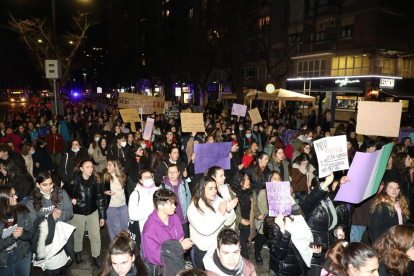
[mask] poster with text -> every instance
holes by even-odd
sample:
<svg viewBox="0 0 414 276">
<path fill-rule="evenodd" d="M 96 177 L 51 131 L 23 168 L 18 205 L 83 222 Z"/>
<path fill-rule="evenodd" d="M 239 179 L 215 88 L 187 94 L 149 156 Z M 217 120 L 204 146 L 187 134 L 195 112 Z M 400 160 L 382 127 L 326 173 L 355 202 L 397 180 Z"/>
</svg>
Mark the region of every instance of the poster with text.
<svg viewBox="0 0 414 276">
<path fill-rule="evenodd" d="M 340 136 L 328 137 L 314 141 L 313 144 L 315 151 L 317 155 L 319 171 L 319 178 L 325 177 L 336 171 L 345 170 L 349 169 L 349 165 L 347 147 L 347 140 L 345 134 Z"/>
<path fill-rule="evenodd" d="M 242 105 L 234 103 L 233 102 L 232 111 L 231 115 L 242 116 L 240 117 L 245 117 L 246 113 L 247 107 L 246 105 Z"/>
<path fill-rule="evenodd" d="M 222 143 L 212 143 L 198 144 L 194 144 L 194 152 L 196 156 L 194 163 L 195 174 L 203 173 L 209 168 L 213 166 L 218 166 L 225 170 L 230 169 L 230 157 L 229 155 L 231 150 L 232 144 L 231 142 L 226 142 Z"/>
<path fill-rule="evenodd" d="M 189 132 L 187 133 L 196 132 L 205 132 L 205 128 L 203 118 L 203 114 L 201 113 L 180 113 L 182 130 L 184 132 Z"/>
<path fill-rule="evenodd" d="M 258 123 L 262 122 L 262 119 L 259 111 L 258 108 L 254 108 L 256 109 L 249 110 L 249 114 L 251 118 L 252 122 L 252 125 L 258 124 Z"/>
<path fill-rule="evenodd" d="M 266 182 L 266 188 L 269 210 L 269 217 L 275 217 L 279 214 L 283 214 L 285 216 L 291 216 L 291 211 L 292 203 L 290 190 L 291 190 L 290 182 Z"/>
<path fill-rule="evenodd" d="M 138 111 L 137 109 L 120 109 L 119 111 L 122 117 L 122 120 L 125 122 L 131 122 L 129 123 L 137 122 L 141 122 L 141 120 L 139 116 Z"/>
<path fill-rule="evenodd" d="M 143 135 L 143 139 L 148 141 L 150 140 L 153 128 L 154 122 L 155 119 L 151 118 L 147 118 Z"/>
</svg>

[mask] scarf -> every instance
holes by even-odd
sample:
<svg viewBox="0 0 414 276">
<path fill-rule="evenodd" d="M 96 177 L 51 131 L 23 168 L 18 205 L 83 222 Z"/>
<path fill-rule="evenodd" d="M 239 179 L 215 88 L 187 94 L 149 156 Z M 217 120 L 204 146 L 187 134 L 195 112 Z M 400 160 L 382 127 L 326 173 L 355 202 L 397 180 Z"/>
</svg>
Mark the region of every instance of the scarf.
<svg viewBox="0 0 414 276">
<path fill-rule="evenodd" d="M 329 230 L 332 230 L 337 224 L 337 216 L 336 211 L 333 205 L 331 200 L 328 198 L 329 199 L 324 199 L 322 200 L 324 204 L 321 204 L 326 210 L 328 213 L 328 217 L 329 215 L 329 211 L 330 211 L 332 215 L 333 219 L 329 227 Z M 328 209 L 329 207 L 329 210 Z"/>
<path fill-rule="evenodd" d="M 291 235 L 291 240 L 296 249 L 298 250 L 302 258 L 308 267 L 310 267 L 313 253 L 312 248 L 308 247 L 313 241 L 313 236 L 311 231 L 305 220 L 302 215 L 294 215 L 294 221 L 292 221 L 288 218 L 286 218 L 285 228 Z M 294 206 L 299 204 L 293 204 L 292 207 Z"/>
<path fill-rule="evenodd" d="M 225 268 L 221 263 L 216 250 L 215 249 L 213 256 L 213 260 L 215 264 L 218 268 L 221 271 L 225 274 L 227 275 L 238 276 L 244 276 L 243 274 L 243 270 L 244 264 L 242 256 L 240 256 L 240 258 L 239 262 L 236 267 L 232 270 Z"/>
</svg>

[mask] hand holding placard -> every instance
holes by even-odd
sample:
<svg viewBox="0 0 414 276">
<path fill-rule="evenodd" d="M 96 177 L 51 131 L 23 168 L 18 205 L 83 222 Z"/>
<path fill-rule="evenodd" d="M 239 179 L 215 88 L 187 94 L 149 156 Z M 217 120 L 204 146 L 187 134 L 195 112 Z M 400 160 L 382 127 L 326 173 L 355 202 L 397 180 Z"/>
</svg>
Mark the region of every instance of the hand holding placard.
<svg viewBox="0 0 414 276">
<path fill-rule="evenodd" d="M 347 147 L 347 141 L 345 135 L 340 135 L 342 136 L 329 137 L 317 140 L 313 142 L 314 148 L 317 155 L 319 172 L 319 177 L 321 178 L 326 176 L 335 171 L 345 170 L 349 169 L 349 165 Z"/>
<path fill-rule="evenodd" d="M 291 210 L 292 204 L 290 191 L 291 189 L 290 182 L 266 182 L 266 188 L 269 210 L 269 217 L 275 217 L 280 214 L 282 214 L 285 216 L 291 216 Z"/>
<path fill-rule="evenodd" d="M 205 128 L 203 118 L 203 114 L 201 113 L 180 113 L 182 129 L 183 132 L 190 132 L 188 133 L 195 132 L 205 132 Z"/>
<path fill-rule="evenodd" d="M 262 122 L 262 119 L 259 111 L 258 108 L 254 108 L 256 109 L 249 110 L 249 114 L 251 118 L 252 122 L 252 125 L 258 124 L 258 123 Z"/>
</svg>

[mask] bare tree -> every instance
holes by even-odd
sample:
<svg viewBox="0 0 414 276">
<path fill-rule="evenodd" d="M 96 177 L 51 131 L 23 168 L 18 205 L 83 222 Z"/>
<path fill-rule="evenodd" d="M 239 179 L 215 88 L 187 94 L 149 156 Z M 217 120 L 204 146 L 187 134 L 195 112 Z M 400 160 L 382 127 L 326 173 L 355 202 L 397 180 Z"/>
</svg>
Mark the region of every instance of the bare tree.
<svg viewBox="0 0 414 276">
<path fill-rule="evenodd" d="M 44 61 L 48 59 L 56 59 L 61 61 L 62 67 L 62 79 L 58 82 L 59 87 L 65 87 L 75 57 L 77 52 L 87 37 L 86 34 L 89 28 L 99 23 L 95 18 L 90 15 L 93 13 L 86 13 L 78 11 L 72 16 L 73 26 L 72 30 L 56 38 L 57 44 L 54 43 L 53 31 L 48 26 L 47 19 L 43 19 L 35 18 L 23 20 L 15 18 L 9 11 L 10 19 L 9 24 L 12 30 L 20 35 L 21 40 L 25 45 L 38 70 L 45 73 L 45 65 Z M 49 86 L 53 89 L 53 81 L 48 79 Z"/>
</svg>

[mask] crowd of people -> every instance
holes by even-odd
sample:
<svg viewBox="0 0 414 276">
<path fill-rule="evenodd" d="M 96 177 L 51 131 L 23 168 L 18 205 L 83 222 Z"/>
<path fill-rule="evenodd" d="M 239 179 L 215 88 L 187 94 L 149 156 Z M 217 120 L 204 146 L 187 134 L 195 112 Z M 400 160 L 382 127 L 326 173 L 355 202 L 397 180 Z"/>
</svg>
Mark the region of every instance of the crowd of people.
<svg viewBox="0 0 414 276">
<path fill-rule="evenodd" d="M 68 275 L 68 268 L 82 263 L 88 256 L 84 253 L 83 238 L 88 235 L 91 248 L 91 263 L 100 275 L 152 275 L 235 275 L 255 276 L 257 266 L 264 265 L 261 253 L 264 248 L 270 250 L 269 275 L 342 275 L 377 275 L 414 276 L 414 196 L 412 159 L 414 152 L 411 139 L 407 137 L 400 143 L 392 138 L 357 135 L 355 119 L 331 129 L 331 115 L 328 109 L 320 117 L 313 111 L 306 117 L 289 108 L 271 110 L 261 123 L 253 125 L 250 116 L 223 115 L 221 104 L 208 104 L 204 110 L 205 132 L 184 133 L 179 118 L 167 118 L 162 114 L 145 115 L 142 123 L 132 124 L 121 119 L 116 100 L 107 101 L 105 110 L 97 110 L 95 101 L 64 102 L 64 115 L 53 115 L 48 104 L 31 104 L 27 110 L 23 106 L 17 113 L 10 109 L 4 121 L 0 123 L 0 231 L 0 275 L 28 276 L 33 266 L 40 267 L 45 275 Z M 346 171 L 337 171 L 324 178 L 318 177 L 318 160 L 312 142 L 325 137 L 345 135 L 347 139 L 348 158 L 351 165 L 356 151 L 372 153 L 393 142 L 393 150 L 377 194 L 358 204 L 333 201 L 338 190 L 350 180 Z M 195 144 L 231 142 L 230 169 L 212 166 L 203 173 L 194 173 L 198 159 L 194 151 Z M 290 181 L 291 186 L 292 215 L 270 217 L 266 191 L 266 182 Z M 101 257 L 101 233 L 105 223 L 111 240 L 106 256 Z M 150 139 L 143 139 L 145 116 L 155 120 Z M 282 139 L 286 130 L 295 130 L 288 142 Z M 254 257 L 250 261 L 249 248 L 254 249 Z"/>
</svg>

